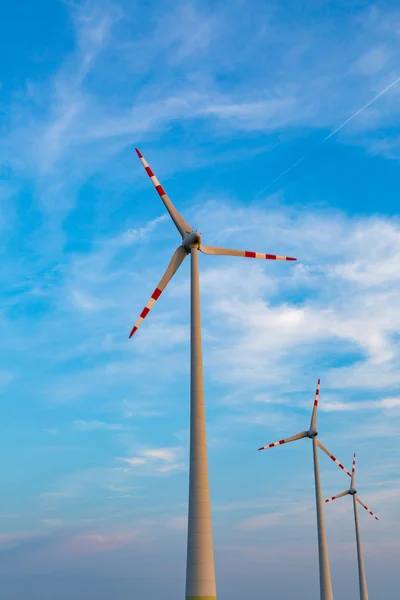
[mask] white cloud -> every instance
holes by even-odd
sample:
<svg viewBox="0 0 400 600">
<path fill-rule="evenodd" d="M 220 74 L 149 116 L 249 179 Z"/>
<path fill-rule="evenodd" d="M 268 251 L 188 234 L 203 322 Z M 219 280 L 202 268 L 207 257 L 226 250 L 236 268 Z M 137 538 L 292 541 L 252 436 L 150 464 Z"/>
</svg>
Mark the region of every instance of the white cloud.
<svg viewBox="0 0 400 600">
<path fill-rule="evenodd" d="M 125 486 L 121 487 L 121 486 L 110 485 L 106 487 L 108 489 L 115 492 L 126 493 L 128 493 L 134 490 L 138 490 L 143 489 L 142 487 L 138 486 Z"/>
<path fill-rule="evenodd" d="M 322 24 L 318 43 L 298 28 L 274 24 L 258 16 L 250 24 L 252 43 L 236 52 L 230 16 L 237 8 L 235 2 L 226 13 L 208 13 L 185 6 L 174 11 L 167 27 L 162 13 L 151 39 L 133 41 L 130 54 L 116 16 L 97 11 L 76 13 L 77 48 L 56 75 L 35 90 L 47 100 L 37 103 L 40 115 L 20 106 L 20 121 L 0 149 L 18 173 L 33 179 L 33 201 L 62 221 L 74 205 L 82 182 L 93 184 L 93 195 L 82 189 L 77 213 L 90 210 L 90 228 L 105 237 L 92 239 L 84 222 L 77 238 L 70 231 L 71 222 L 51 229 L 52 243 L 38 231 L 37 254 L 61 264 L 55 248 L 66 247 L 60 279 L 30 289 L 35 298 L 49 297 L 52 313 L 47 320 L 36 319 L 31 337 L 43 363 L 83 359 L 77 372 L 46 379 L 46 396 L 70 402 L 111 390 L 121 399 L 129 388 L 135 400 L 123 406 L 126 417 L 160 414 L 136 401 L 139 377 L 143 398 L 164 398 L 188 368 L 188 270 L 179 274 L 141 332 L 140 344 L 127 346 L 128 331 L 160 276 L 174 248 L 167 215 L 155 217 L 139 194 L 127 200 L 132 212 L 117 232 L 113 226 L 115 215 L 119 223 L 124 202 L 137 187 L 150 185 L 131 155 L 126 159 L 124 150 L 134 142 L 145 140 L 164 174 L 171 176 L 218 160 L 231 166 L 256 152 L 254 132 L 261 133 L 263 152 L 301 132 L 328 131 L 385 85 L 397 60 L 392 27 L 386 24 L 384 45 L 377 37 L 382 36 L 382 15 L 372 27 L 345 20 L 351 32 L 344 57 L 339 55 Z M 400 230 L 398 219 L 353 217 L 303 206 L 301 213 L 279 205 L 280 197 L 269 197 L 240 209 L 224 197 L 210 204 L 204 190 L 192 214 L 208 242 L 298 256 L 298 265 L 201 257 L 201 276 L 205 371 L 213 409 L 218 410 L 219 397 L 224 396 L 223 417 L 210 410 L 211 446 L 219 437 L 237 443 L 234 433 L 252 432 L 256 428 L 291 428 L 288 408 L 304 408 L 291 392 L 313 393 L 316 377 L 322 372 L 323 388 L 337 390 L 338 397 L 321 404 L 321 411 L 343 413 L 350 422 L 353 414 L 360 423 L 351 440 L 362 444 L 364 440 L 399 433 L 393 418 L 398 407 L 400 357 L 397 341 L 400 330 L 399 292 Z M 149 440 L 134 441 L 119 466 L 61 476 L 43 497 L 43 502 L 98 497 L 108 484 L 126 498 L 132 477 L 171 473 L 186 468 L 183 449 L 148 447 Z M 400 114 L 397 88 L 340 133 L 342 140 L 377 148 L 374 135 L 385 136 L 382 124 L 397 123 Z M 94 532 L 74 542 L 74 549 L 123 547 L 129 538 Z M 243 527 L 256 533 L 260 527 L 286 524 L 286 510 L 248 518 Z M 124 431 L 124 425 L 106 420 L 76 421 L 71 426 L 81 431 Z M 188 147 L 161 155 L 163 134 L 174 133 L 164 143 L 175 141 L 175 126 L 182 130 Z M 213 152 L 238 132 L 253 147 Z M 378 151 L 397 152 L 398 140 L 384 139 Z M 117 80 L 122 75 L 130 89 L 121 96 Z M 365 413 L 381 418 L 364 426 Z M 21 347 L 30 344 L 24 325 Z M 201 149 L 192 142 L 200 138 L 208 142 Z M 348 440 L 351 425 L 340 430 Z M 234 64 L 234 84 L 228 81 Z M 195 124 L 201 128 L 199 136 L 193 134 Z M 16 344 L 8 330 L 4 338 Z M 281 405 L 274 412 L 267 405 Z M 153 252 L 146 252 L 151 239 Z"/>
<path fill-rule="evenodd" d="M 382 45 L 380 46 L 375 46 L 359 57 L 354 66 L 354 70 L 362 73 L 370 77 L 375 76 L 386 66 L 391 57 L 391 50 Z"/>
<path fill-rule="evenodd" d="M 120 246 L 129 246 L 139 241 L 145 240 L 147 238 L 151 235 L 158 224 L 169 220 L 169 214 L 164 214 L 150 221 L 143 226 L 135 229 L 130 229 L 123 233 L 117 238 L 110 241 L 110 246 L 114 248 Z"/>
<path fill-rule="evenodd" d="M 59 428 L 46 428 L 42 430 L 45 431 L 43 432 L 49 435 L 50 436 L 54 436 L 59 434 L 60 430 Z"/>
<path fill-rule="evenodd" d="M 183 127 L 193 127 L 193 119 L 224 125 L 229 137 L 233 128 L 276 135 L 283 127 L 297 131 L 298 127 L 332 129 L 389 82 L 398 59 L 397 28 L 398 12 L 376 11 L 375 18 L 355 18 L 350 12 L 340 24 L 347 38 L 346 53 L 342 52 L 337 40 L 330 37 L 331 23 L 322 19 L 319 24 L 322 36 L 314 37 L 299 24 L 272 19 L 273 7 L 266 8 L 262 19 L 241 20 L 241 3 L 206 11 L 192 4 L 179 4 L 173 9 L 149 17 L 148 35 L 139 39 L 127 37 L 126 21 L 131 13 L 123 13 L 116 7 L 87 3 L 71 7 L 75 29 L 75 47 L 56 72 L 52 71 L 47 80 L 29 83 L 28 95 L 30 102 L 21 102 L 16 111 L 20 119 L 10 124 L 8 136 L 2 140 L 0 150 L 18 172 L 31 177 L 38 189 L 41 208 L 59 220 L 74 207 L 79 185 L 95 173 L 115 183 L 115 170 L 111 160 L 122 153 L 134 140 L 151 139 L 154 134 L 170 130 L 177 118 Z M 352 126 L 341 133 L 350 141 L 386 152 L 397 140 L 382 140 L 381 124 L 399 120 L 397 93 L 394 89 L 372 110 L 365 111 L 355 124 L 360 130 L 380 132 L 369 138 L 351 136 Z M 245 52 L 236 46 L 236 37 L 252 39 Z M 137 171 L 120 168 L 121 179 L 131 181 Z M 180 170 L 194 160 L 190 152 L 178 162 Z M 219 139 L 224 129 L 209 127 L 207 134 Z M 235 63 L 235 75 L 230 82 L 224 75 L 231 75 L 231 65 Z M 270 58 L 264 63 L 257 60 L 263 55 Z M 97 80 L 105 82 L 100 91 Z M 28 151 L 35 143 L 35 153 Z"/>
<path fill-rule="evenodd" d="M 150 475 L 159 474 L 165 474 L 186 469 L 186 465 L 180 461 L 183 454 L 183 447 L 166 447 L 162 448 L 149 448 L 138 451 L 137 456 L 131 457 L 124 457 L 117 459 L 128 464 L 132 467 L 143 467 L 143 469 L 137 473 Z"/>
<path fill-rule="evenodd" d="M 374 401 L 356 402 L 345 402 L 339 401 L 333 402 L 325 401 L 321 403 L 320 410 L 328 412 L 345 411 L 375 410 L 383 409 L 388 410 L 400 408 L 400 398 L 386 398 Z"/>
<path fill-rule="evenodd" d="M 139 465 L 143 465 L 147 462 L 145 458 L 138 457 L 134 457 L 132 458 L 120 458 L 120 460 L 122 460 L 130 465 L 134 466 Z"/>
<path fill-rule="evenodd" d="M 83 469 L 75 472 L 61 471 L 57 478 L 52 484 L 51 489 L 42 493 L 41 497 L 47 500 L 70 503 L 68 502 L 72 499 L 80 498 L 84 499 L 96 497 L 101 503 L 111 486 L 115 488 L 132 488 L 131 468 L 121 468 L 117 469 L 110 466 Z"/>
<path fill-rule="evenodd" d="M 84 431 L 84 432 L 101 430 L 106 431 L 121 431 L 127 428 L 123 424 L 113 423 L 109 423 L 101 421 L 91 421 L 77 420 L 72 423 L 73 428 L 79 431 Z"/>
<path fill-rule="evenodd" d="M 181 463 L 177 463 L 175 464 L 170 464 L 161 466 L 156 469 L 158 473 L 169 473 L 173 471 L 182 471 L 187 469 L 186 465 Z"/>
<path fill-rule="evenodd" d="M 170 463 L 175 461 L 178 456 L 182 453 L 182 448 L 157 448 L 155 449 L 147 449 L 140 452 L 141 455 L 152 460 L 160 460 L 164 462 Z"/>
<path fill-rule="evenodd" d="M 251 386 L 288 380 L 283 373 L 284 366 L 289 360 L 292 382 L 311 360 L 310 352 L 323 358 L 328 352 L 332 355 L 353 354 L 352 363 L 328 371 L 325 382 L 336 387 L 380 387 L 384 378 L 388 388 L 400 380 L 396 372 L 400 357 L 394 339 L 400 332 L 399 290 L 397 277 L 399 256 L 397 249 L 400 237 L 400 224 L 395 220 L 372 218 L 347 220 L 341 215 L 308 214 L 289 211 L 279 215 L 269 214 L 267 218 L 261 211 L 248 209 L 246 216 L 246 228 L 242 232 L 240 245 L 250 247 L 251 237 L 270 239 L 269 251 L 277 246 L 277 236 L 289 241 L 287 253 L 299 256 L 299 264 L 261 265 L 260 270 L 253 270 L 249 263 L 251 282 L 248 288 L 244 285 L 246 265 L 231 262 L 228 267 L 230 278 L 230 286 L 207 286 L 208 269 L 203 267 L 202 274 L 208 304 L 202 309 L 207 316 L 205 327 L 213 327 L 214 337 L 220 340 L 217 348 L 214 343 L 209 365 L 218 364 L 217 377 L 226 381 L 248 381 Z M 225 219 L 232 224 L 243 222 L 242 211 L 227 206 Z M 211 266 L 211 281 L 226 280 L 226 268 L 220 259 L 220 266 Z M 293 303 L 286 300 L 288 290 L 298 298 Z M 216 219 L 211 213 L 216 229 L 224 216 L 218 215 Z M 363 377 L 368 369 L 371 376 Z M 368 276 L 362 277 L 368 267 Z M 264 271 L 271 275 L 266 279 Z"/>
<path fill-rule="evenodd" d="M 103 308 L 100 302 L 98 302 L 95 298 L 91 297 L 86 293 L 80 290 L 72 289 L 71 294 L 72 300 L 74 304 L 78 309 L 82 309 L 84 311 L 94 311 L 99 310 Z"/>
<path fill-rule="evenodd" d="M 291 97 L 285 94 L 278 94 L 274 97 L 267 97 L 262 100 L 255 102 L 245 102 L 229 103 L 231 102 L 211 104 L 200 109 L 198 113 L 208 116 L 212 116 L 229 122 L 230 126 L 241 128 L 245 130 L 275 130 L 280 127 L 287 127 L 294 123 L 298 125 L 302 120 L 306 120 L 312 110 L 311 108 L 301 104 L 295 97 Z"/>
</svg>

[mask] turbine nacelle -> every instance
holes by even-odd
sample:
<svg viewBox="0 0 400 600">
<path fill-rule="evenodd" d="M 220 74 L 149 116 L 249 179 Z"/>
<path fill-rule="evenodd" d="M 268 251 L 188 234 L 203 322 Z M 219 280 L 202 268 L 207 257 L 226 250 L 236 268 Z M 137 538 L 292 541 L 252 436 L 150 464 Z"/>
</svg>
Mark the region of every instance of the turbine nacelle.
<svg viewBox="0 0 400 600">
<path fill-rule="evenodd" d="M 310 428 L 307 432 L 307 437 L 312 439 L 318 435 L 318 430 L 314 429 L 315 428 Z"/>
<path fill-rule="evenodd" d="M 351 487 L 349 490 L 349 494 L 353 496 L 357 494 L 357 490 Z"/>
<path fill-rule="evenodd" d="M 201 234 L 197 231 L 192 231 L 192 232 L 185 236 L 182 241 L 182 245 L 189 254 L 191 248 L 194 247 L 199 248 L 201 244 Z"/>
</svg>

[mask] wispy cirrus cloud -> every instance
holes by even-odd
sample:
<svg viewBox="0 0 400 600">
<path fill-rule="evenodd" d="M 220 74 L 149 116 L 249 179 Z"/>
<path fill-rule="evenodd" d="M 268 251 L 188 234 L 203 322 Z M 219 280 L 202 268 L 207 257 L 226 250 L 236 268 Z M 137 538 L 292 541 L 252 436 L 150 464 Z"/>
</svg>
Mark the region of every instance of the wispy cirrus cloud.
<svg viewBox="0 0 400 600">
<path fill-rule="evenodd" d="M 58 71 L 44 83 L 34 86 L 33 103 L 21 107 L 19 120 L 2 143 L 15 170 L 29 171 L 39 186 L 41 206 L 48 212 L 65 216 L 75 205 L 77 184 L 99 171 L 135 139 L 148 139 L 159 131 L 173 127 L 176 120 L 186 120 L 189 127 L 196 118 L 250 131 L 278 132 L 284 127 L 332 128 L 355 109 L 354 98 L 359 98 L 358 105 L 392 78 L 396 62 L 396 11 L 391 16 L 378 10 L 369 12 L 355 23 L 352 15 L 342 22 L 344 35 L 348 35 L 347 53 L 324 52 L 324 36 L 315 38 L 298 23 L 290 31 L 281 24 L 278 6 L 265 8 L 264 22 L 242 23 L 244 36 L 252 31 L 253 45 L 245 53 L 237 48 L 232 35 L 242 11 L 241 3 L 234 3 L 228 15 L 221 7 L 206 12 L 196 3 L 177 4 L 171 13 L 144 11 L 154 34 L 132 43 L 129 11 L 104 4 L 83 3 L 72 8 L 72 22 L 75 29 L 75 48 Z M 111 89 L 121 87 L 121 80 L 109 66 L 112 59 L 125 68 L 127 76 L 136 78 L 139 84 L 119 102 L 102 88 L 99 93 L 98 80 L 103 77 Z M 383 101 L 379 111 L 364 116 L 357 127 L 378 128 L 383 121 L 398 115 L 395 94 Z M 266 66 L 258 64 L 258 69 L 248 68 L 252 53 L 258 56 L 261 48 L 267 48 L 269 58 L 267 83 L 261 81 Z M 221 74 L 233 68 L 229 55 L 235 60 L 238 75 L 234 86 L 220 85 Z M 28 154 L 24 150 L 34 138 L 37 152 Z M 383 141 L 376 137 L 360 141 L 372 145 Z M 290 41 L 294 48 L 291 53 L 281 51 Z M 328 19 L 319 25 L 328 31 L 331 24 Z M 145 74 L 147 78 L 147 87 L 139 87 Z M 165 20 L 171 23 L 166 36 Z M 164 62 L 157 65 L 161 53 Z M 138 60 L 138 50 L 145 60 Z M 250 92 L 249 77 L 254 84 Z"/>
</svg>

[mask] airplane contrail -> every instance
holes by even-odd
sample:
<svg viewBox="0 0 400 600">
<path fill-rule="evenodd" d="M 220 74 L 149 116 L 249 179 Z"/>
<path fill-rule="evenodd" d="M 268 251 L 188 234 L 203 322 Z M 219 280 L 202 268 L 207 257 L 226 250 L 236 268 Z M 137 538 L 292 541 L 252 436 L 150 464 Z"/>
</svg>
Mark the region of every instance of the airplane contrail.
<svg viewBox="0 0 400 600">
<path fill-rule="evenodd" d="M 314 150 L 320 146 L 337 133 L 355 118 L 385 94 L 391 89 L 398 83 L 400 82 L 400 76 L 399 76 L 377 94 L 370 100 L 355 112 L 348 118 L 344 121 L 315 146 Z M 268 189 L 270 187 L 298 165 L 300 163 L 311 154 L 312 150 L 310 153 L 304 155 L 279 175 L 260 192 L 261 193 Z"/>
<path fill-rule="evenodd" d="M 361 113 L 392 88 L 400 81 L 400 76 L 399 76 L 382 90 L 368 102 L 359 109 L 354 113 L 333 131 L 323 139 L 321 143 L 325 142 L 339 131 L 346 125 Z"/>
</svg>

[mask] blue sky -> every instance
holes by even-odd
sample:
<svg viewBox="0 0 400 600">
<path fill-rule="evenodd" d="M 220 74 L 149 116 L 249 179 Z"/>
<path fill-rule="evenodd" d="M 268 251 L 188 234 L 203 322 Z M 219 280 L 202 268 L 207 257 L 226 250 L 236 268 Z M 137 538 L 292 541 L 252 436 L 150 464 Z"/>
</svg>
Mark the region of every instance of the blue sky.
<svg viewBox="0 0 400 600">
<path fill-rule="evenodd" d="M 299 257 L 298 263 L 278 264 L 222 257 L 200 256 L 206 402 L 217 583 L 220 600 L 279 593 L 284 598 L 295 590 L 300 600 L 318 595 L 318 578 L 311 446 L 306 440 L 262 454 L 256 448 L 308 427 L 316 381 L 321 376 L 320 439 L 348 466 L 357 450 L 359 495 L 381 520 L 360 514 L 370 597 L 388 596 L 395 591 L 400 525 L 397 510 L 400 418 L 400 222 L 398 215 L 400 140 L 400 83 L 324 143 L 320 143 L 345 120 L 399 76 L 400 12 L 395 2 L 248 2 L 61 2 L 8 3 L 0 8 L 0 43 L 3 60 L 0 82 L 0 164 L 1 290 L 2 494 L 0 502 L 0 570 L 5 598 L 75 599 L 144 596 L 171 600 L 184 593 L 188 466 L 189 372 L 189 268 L 186 261 L 133 341 L 128 334 L 180 240 L 133 150 L 138 146 L 184 217 L 202 232 L 204 243 Z M 325 507 L 334 592 L 344 600 L 357 596 L 357 577 L 351 505 L 345 498 Z M 346 487 L 348 478 L 321 455 L 322 481 L 326 498 Z M 303 156 L 298 166 L 276 179 Z"/>
</svg>

